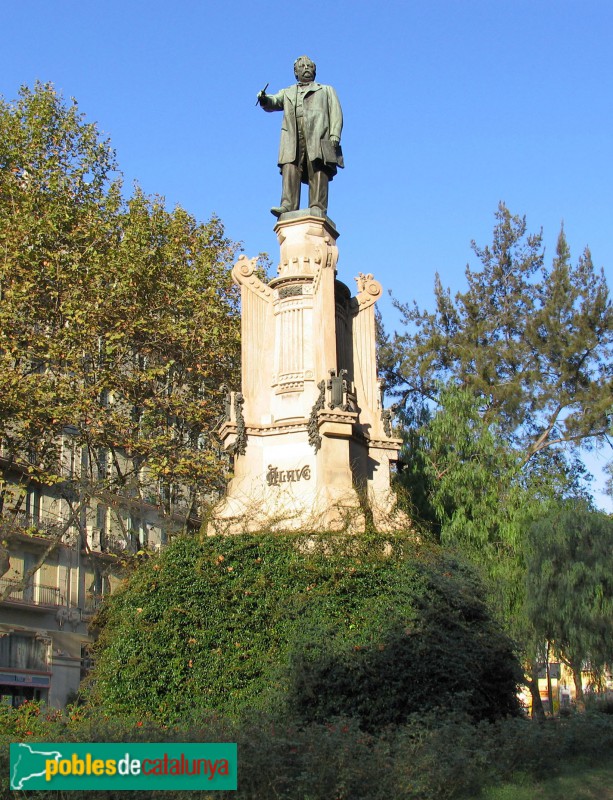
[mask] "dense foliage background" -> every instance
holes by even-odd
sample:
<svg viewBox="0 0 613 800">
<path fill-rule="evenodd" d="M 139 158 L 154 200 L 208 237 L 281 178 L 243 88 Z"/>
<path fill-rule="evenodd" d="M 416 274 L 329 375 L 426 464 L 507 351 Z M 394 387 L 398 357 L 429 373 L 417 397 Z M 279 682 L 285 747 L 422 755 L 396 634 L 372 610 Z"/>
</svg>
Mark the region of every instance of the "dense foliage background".
<svg viewBox="0 0 613 800">
<path fill-rule="evenodd" d="M 4 458 L 0 475 L 0 512 L 5 498 L 5 479 L 15 463 L 26 463 L 22 490 L 31 480 L 57 487 L 73 512 L 70 525 L 93 498 L 108 504 L 120 527 L 122 498 L 147 499 L 168 516 L 179 507 L 186 519 L 199 509 L 204 495 L 225 485 L 227 467 L 211 435 L 223 410 L 222 383 L 236 381 L 240 349 L 238 292 L 229 274 L 238 246 L 225 237 L 222 224 L 216 217 L 203 224 L 180 207 L 168 212 L 162 198 L 147 197 L 137 188 L 129 195 L 124 189 L 111 146 L 79 110 L 76 101 L 67 102 L 49 85 L 37 84 L 31 89 L 23 87 L 15 103 L 0 98 L 0 425 L 0 444 Z M 77 452 L 78 472 L 67 475 L 59 463 L 67 443 Z"/>
</svg>

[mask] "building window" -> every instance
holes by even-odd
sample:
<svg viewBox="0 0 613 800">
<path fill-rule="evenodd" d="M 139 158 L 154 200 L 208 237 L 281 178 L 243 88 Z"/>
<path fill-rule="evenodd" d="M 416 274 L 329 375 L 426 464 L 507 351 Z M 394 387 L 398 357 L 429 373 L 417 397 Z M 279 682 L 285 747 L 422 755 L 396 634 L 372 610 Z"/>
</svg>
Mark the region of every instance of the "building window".
<svg viewBox="0 0 613 800">
<path fill-rule="evenodd" d="M 29 486 L 27 490 L 26 501 L 26 514 L 31 525 L 36 526 L 40 525 L 41 511 L 41 497 L 40 488 L 37 486 Z"/>
<path fill-rule="evenodd" d="M 47 660 L 48 648 L 46 640 L 38 639 L 33 636 L 13 633 L 0 638 L 0 667 L 8 669 L 28 670 L 37 671 L 49 671 Z"/>
<path fill-rule="evenodd" d="M 75 477 L 76 465 L 76 453 L 75 451 L 76 447 L 74 441 L 70 438 L 66 437 L 63 441 L 63 447 L 64 453 L 63 464 L 66 471 L 66 476 L 71 479 Z"/>
<path fill-rule="evenodd" d="M 104 552 L 108 544 L 108 507 L 103 504 L 98 504 L 96 508 L 96 528 L 99 534 L 99 549 Z"/>
<path fill-rule="evenodd" d="M 96 452 L 96 465 L 97 475 L 98 479 L 104 479 L 108 477 L 108 453 L 107 449 L 103 448 L 98 448 Z"/>
</svg>

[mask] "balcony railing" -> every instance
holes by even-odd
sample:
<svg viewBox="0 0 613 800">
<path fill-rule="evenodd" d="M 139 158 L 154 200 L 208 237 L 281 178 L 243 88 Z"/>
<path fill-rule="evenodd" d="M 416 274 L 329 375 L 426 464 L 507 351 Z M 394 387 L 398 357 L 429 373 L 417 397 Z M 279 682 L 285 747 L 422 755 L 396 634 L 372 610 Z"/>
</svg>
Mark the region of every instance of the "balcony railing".
<svg viewBox="0 0 613 800">
<path fill-rule="evenodd" d="M 33 606 L 54 608 L 64 605 L 64 599 L 58 587 L 43 585 L 31 585 L 22 586 L 21 582 L 12 580 L 0 579 L 0 597 L 4 596 L 6 589 L 10 587 L 11 591 L 6 598 L 6 602 L 13 602 L 25 605 Z"/>
<path fill-rule="evenodd" d="M 93 615 L 100 607 L 104 599 L 104 595 L 93 595 L 88 593 L 85 598 L 83 612 L 88 615 Z"/>
<path fill-rule="evenodd" d="M 65 525 L 60 519 L 52 520 L 42 516 L 38 517 L 23 511 L 15 512 L 8 511 L 3 514 L 4 518 L 11 521 L 18 527 L 28 530 L 35 529 L 45 536 L 57 536 L 65 529 Z"/>
</svg>

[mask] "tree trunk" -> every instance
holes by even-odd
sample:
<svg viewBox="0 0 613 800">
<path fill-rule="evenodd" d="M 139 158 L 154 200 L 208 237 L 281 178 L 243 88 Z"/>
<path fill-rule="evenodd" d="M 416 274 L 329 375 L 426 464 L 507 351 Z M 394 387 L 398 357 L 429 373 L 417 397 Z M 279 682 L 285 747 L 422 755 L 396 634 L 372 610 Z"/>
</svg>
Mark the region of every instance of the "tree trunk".
<svg viewBox="0 0 613 800">
<path fill-rule="evenodd" d="M 551 680 L 550 663 L 550 643 L 551 642 L 547 641 L 546 652 L 546 673 L 547 687 L 549 710 L 550 717 L 554 717 L 553 699 L 552 684 Z"/>
<path fill-rule="evenodd" d="M 546 717 L 539 690 L 538 681 L 539 666 L 535 660 L 530 663 L 530 679 L 525 680 L 530 691 L 532 700 L 532 710 L 531 714 L 533 719 L 535 719 L 540 723 L 545 723 Z"/>
<path fill-rule="evenodd" d="M 585 711 L 585 703 L 582 685 L 582 669 L 581 671 L 582 661 L 577 662 L 573 662 L 570 664 L 573 675 L 573 677 L 575 688 L 575 704 L 578 711 Z"/>
</svg>

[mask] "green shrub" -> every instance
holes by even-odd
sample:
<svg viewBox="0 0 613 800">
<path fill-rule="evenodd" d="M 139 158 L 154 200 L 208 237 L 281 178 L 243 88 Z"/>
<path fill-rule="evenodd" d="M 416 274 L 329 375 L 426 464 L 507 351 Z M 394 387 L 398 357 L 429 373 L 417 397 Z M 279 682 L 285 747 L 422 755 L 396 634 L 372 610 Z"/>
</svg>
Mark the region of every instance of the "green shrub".
<svg viewBox="0 0 613 800">
<path fill-rule="evenodd" d="M 57 709 L 50 708 L 39 702 L 25 700 L 19 708 L 15 709 L 10 706 L 0 705 L 0 732 L 6 736 L 11 736 L 13 741 L 27 741 L 30 737 L 34 738 L 61 732 L 63 728 L 64 714 Z"/>
<path fill-rule="evenodd" d="M 516 689 L 520 674 L 509 642 L 492 621 L 481 598 L 483 593 L 474 571 L 437 548 L 417 543 L 407 535 L 382 538 L 264 534 L 232 537 L 178 538 L 158 557 L 143 565 L 112 598 L 99 621 L 101 633 L 95 654 L 96 664 L 91 683 L 91 703 L 113 713 L 135 713 L 165 721 L 177 720 L 194 707 L 237 716 L 265 708 L 283 717 L 322 722 L 338 715 L 354 717 L 369 730 L 405 720 L 409 714 L 438 707 L 465 710 L 474 719 L 492 719 L 517 712 Z"/>
<path fill-rule="evenodd" d="M 355 720 L 340 718 L 325 724 L 280 723 L 261 713 L 239 721 L 195 711 L 178 725 L 168 726 L 130 716 L 110 716 L 99 712 L 78 710 L 60 720 L 37 715 L 41 728 L 29 741 L 81 742 L 197 742 L 230 741 L 238 743 L 238 792 L 202 793 L 200 800 L 355 800 L 475 800 L 481 789 L 492 784 L 553 775 L 570 765 L 603 764 L 613 750 L 613 718 L 602 714 L 578 714 L 569 719 L 541 725 L 519 718 L 474 724 L 462 715 L 412 715 L 404 725 L 388 727 L 375 735 L 363 732 Z M 0 728 L 0 798 L 13 798 L 8 788 L 8 742 L 15 738 Z M 134 797 L 134 792 L 70 792 L 70 800 L 117 800 Z M 192 800 L 194 793 L 155 791 L 156 800 Z M 58 800 L 55 792 L 27 792 L 30 800 Z M 28 717 L 31 713 L 11 710 L 6 712 L 9 718 Z"/>
<path fill-rule="evenodd" d="M 595 711 L 606 714 L 613 715 L 613 695 L 610 691 L 603 695 L 588 695 L 586 698 L 586 708 Z"/>
</svg>

